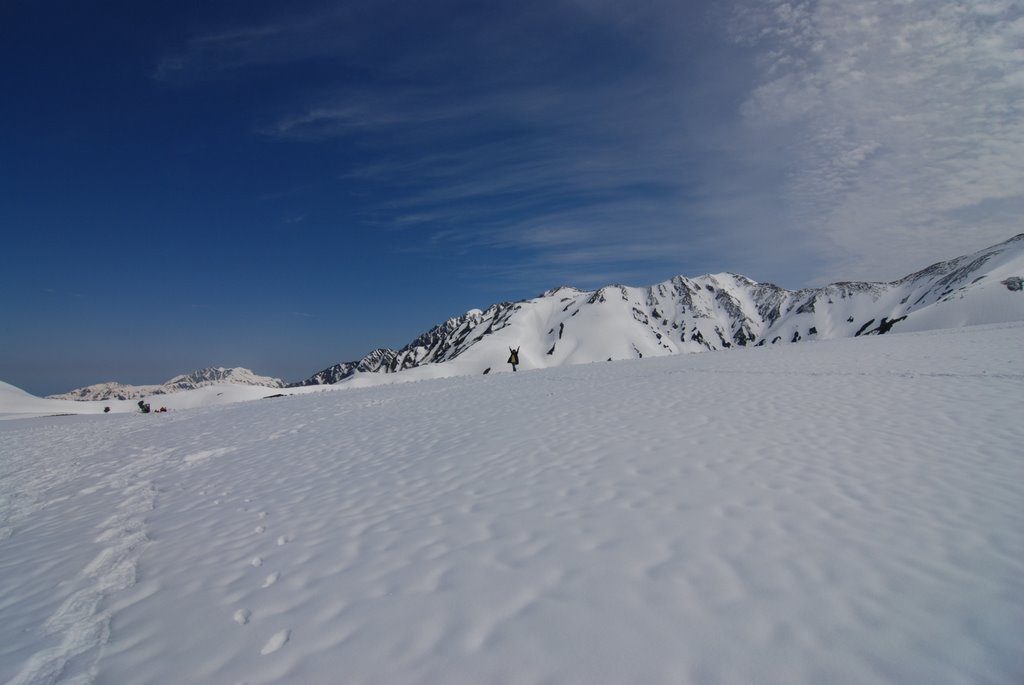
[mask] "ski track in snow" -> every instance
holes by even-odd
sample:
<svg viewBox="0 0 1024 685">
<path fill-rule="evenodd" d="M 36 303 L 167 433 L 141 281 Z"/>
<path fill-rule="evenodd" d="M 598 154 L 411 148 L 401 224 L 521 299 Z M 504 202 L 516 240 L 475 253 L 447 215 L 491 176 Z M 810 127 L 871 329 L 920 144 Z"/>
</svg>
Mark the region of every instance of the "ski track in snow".
<svg viewBox="0 0 1024 685">
<path fill-rule="evenodd" d="M 170 417 L 56 417 L 0 423 L 0 616 L 0 683 L 147 683 L 848 683 L 1024 683 L 1020 638 L 1024 633 L 1024 396 L 1023 323 L 938 332 L 584 366 L 500 376 L 450 379 L 179 412 Z"/>
</svg>

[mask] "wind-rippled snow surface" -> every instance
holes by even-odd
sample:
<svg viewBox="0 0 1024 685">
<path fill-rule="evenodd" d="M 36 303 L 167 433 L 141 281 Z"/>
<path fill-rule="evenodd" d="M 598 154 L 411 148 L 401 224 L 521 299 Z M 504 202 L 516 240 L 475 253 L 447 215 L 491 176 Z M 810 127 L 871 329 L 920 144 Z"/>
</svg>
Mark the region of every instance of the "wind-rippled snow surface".
<svg viewBox="0 0 1024 685">
<path fill-rule="evenodd" d="M 831 683 L 1024 683 L 1024 324 L 1009 325 L 590 365 L 321 393 L 155 415 L 57 417 L 0 422 L 0 683 L 448 683 Z"/>
</svg>

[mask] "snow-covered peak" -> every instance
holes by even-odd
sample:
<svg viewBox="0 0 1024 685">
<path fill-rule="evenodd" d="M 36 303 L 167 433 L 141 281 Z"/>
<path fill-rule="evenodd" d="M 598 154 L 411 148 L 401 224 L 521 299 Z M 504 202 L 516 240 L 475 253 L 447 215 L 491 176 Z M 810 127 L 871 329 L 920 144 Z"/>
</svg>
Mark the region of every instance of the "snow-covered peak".
<svg viewBox="0 0 1024 685">
<path fill-rule="evenodd" d="M 575 297 L 585 292 L 575 287 L 566 285 L 562 285 L 543 292 L 539 297 Z"/>
<path fill-rule="evenodd" d="M 186 390 L 213 384 L 229 384 L 252 385 L 279 388 L 285 385 L 280 379 L 258 375 L 249 369 L 238 367 L 231 368 L 217 367 L 212 367 L 177 376 L 164 383 L 165 388 L 174 388 L 178 390 Z"/>
</svg>

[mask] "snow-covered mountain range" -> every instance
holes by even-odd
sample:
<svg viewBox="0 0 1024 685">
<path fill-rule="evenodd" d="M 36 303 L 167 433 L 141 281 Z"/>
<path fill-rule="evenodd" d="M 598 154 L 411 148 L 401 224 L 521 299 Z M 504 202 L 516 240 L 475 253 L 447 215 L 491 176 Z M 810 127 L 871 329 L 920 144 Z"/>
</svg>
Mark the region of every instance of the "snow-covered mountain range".
<svg viewBox="0 0 1024 685">
<path fill-rule="evenodd" d="M 475 308 L 424 333 L 399 350 L 377 349 L 359 360 L 336 364 L 293 386 L 332 384 L 366 373 L 391 373 L 432 364 L 453 364 L 459 367 L 436 375 L 462 375 L 504 370 L 509 346 L 518 348 L 523 369 L 771 344 L 883 334 L 892 330 L 903 332 L 1024 320 L 1024 292 L 1020 291 L 1024 269 L 1024 233 L 1001 244 L 931 266 L 893 282 L 840 282 L 822 287 L 793 291 L 728 272 L 692 278 L 678 276 L 650 287 L 607 286 L 590 292 L 563 285 L 528 301 L 496 303 L 484 311 Z"/>
<path fill-rule="evenodd" d="M 285 383 L 280 379 L 257 375 L 251 370 L 239 367 L 231 368 L 216 367 L 203 369 L 187 374 L 176 376 L 160 385 L 127 385 L 116 382 L 110 382 L 91 385 L 61 394 L 48 396 L 52 399 L 90 401 L 127 400 L 188 390 L 218 384 L 250 385 L 277 388 L 285 387 Z"/>
<path fill-rule="evenodd" d="M 217 384 L 249 385 L 276 388 L 333 384 L 361 379 L 358 384 L 386 382 L 381 375 L 420 368 L 416 374 L 403 374 L 402 380 L 510 371 L 506 363 L 509 348 L 518 348 L 521 368 L 526 369 L 742 347 L 925 330 L 1024 320 L 1024 233 L 995 246 L 931 266 L 892 282 L 838 282 L 822 287 L 793 291 L 728 272 L 691 278 L 679 276 L 649 287 L 606 286 L 591 292 L 564 285 L 527 300 L 494 304 L 485 310 L 473 309 L 425 332 L 399 350 L 379 348 L 358 360 L 339 363 L 291 385 L 243 368 L 209 368 L 176 377 L 160 385 L 131 386 L 113 382 L 97 384 L 49 397 L 56 399 L 104 401 L 135 399 Z"/>
</svg>

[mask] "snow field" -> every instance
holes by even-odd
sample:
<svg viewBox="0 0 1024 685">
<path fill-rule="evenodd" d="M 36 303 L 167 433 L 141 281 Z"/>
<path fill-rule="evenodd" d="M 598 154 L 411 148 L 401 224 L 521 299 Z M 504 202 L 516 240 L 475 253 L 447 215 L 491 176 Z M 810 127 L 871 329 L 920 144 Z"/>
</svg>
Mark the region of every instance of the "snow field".
<svg viewBox="0 0 1024 685">
<path fill-rule="evenodd" d="M 409 383 L 142 416 L 53 417 L 0 422 L 0 683 L 222 683 L 1020 683 L 1024 674 L 1024 464 L 1022 323 Z"/>
</svg>

